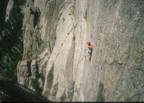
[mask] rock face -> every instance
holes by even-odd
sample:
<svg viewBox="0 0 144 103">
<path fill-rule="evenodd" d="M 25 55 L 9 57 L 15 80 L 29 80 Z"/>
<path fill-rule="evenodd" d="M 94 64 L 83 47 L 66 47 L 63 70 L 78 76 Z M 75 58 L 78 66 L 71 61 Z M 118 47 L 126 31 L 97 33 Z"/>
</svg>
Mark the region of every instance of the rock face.
<svg viewBox="0 0 144 103">
<path fill-rule="evenodd" d="M 23 15 L 24 15 L 22 28 L 23 42 L 24 49 L 22 59 L 18 64 L 17 69 L 17 74 L 18 82 L 26 86 L 39 93 L 41 93 L 48 99 L 54 101 L 144 101 L 144 88 L 143 90 L 144 80 L 143 76 L 144 72 L 144 31 L 144 11 L 143 13 L 144 5 L 144 1 L 142 0 L 70 0 L 26 0 L 25 4 L 21 7 Z M 90 59 L 86 48 L 88 40 L 94 43 L 94 46 L 91 63 L 88 59 Z"/>
</svg>

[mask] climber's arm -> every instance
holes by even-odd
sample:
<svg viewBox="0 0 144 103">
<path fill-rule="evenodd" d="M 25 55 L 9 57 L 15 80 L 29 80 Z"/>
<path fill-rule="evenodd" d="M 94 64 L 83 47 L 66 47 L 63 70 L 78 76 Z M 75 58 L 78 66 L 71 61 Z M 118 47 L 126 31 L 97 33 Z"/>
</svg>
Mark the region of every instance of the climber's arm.
<svg viewBox="0 0 144 103">
<path fill-rule="evenodd" d="M 88 45 L 88 48 L 93 48 L 93 47 L 92 43 L 89 47 Z"/>
</svg>

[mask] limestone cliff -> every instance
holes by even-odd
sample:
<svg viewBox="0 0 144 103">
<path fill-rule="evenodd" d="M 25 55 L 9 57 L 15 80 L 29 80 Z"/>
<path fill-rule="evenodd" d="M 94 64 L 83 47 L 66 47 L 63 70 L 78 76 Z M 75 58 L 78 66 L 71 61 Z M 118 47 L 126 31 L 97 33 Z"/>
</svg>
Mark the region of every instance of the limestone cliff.
<svg viewBox="0 0 144 103">
<path fill-rule="evenodd" d="M 23 20 L 22 30 L 23 40 L 23 51 L 22 60 L 18 62 L 17 73 L 18 82 L 43 95 L 48 99 L 54 101 L 144 101 L 144 88 L 143 90 L 144 80 L 143 76 L 144 72 L 144 28 L 144 1 L 142 0 L 25 0 L 25 3 L 21 7 L 21 11 L 24 17 Z M 86 48 L 88 40 L 94 43 L 94 47 L 91 62 L 88 61 L 89 56 Z"/>
</svg>

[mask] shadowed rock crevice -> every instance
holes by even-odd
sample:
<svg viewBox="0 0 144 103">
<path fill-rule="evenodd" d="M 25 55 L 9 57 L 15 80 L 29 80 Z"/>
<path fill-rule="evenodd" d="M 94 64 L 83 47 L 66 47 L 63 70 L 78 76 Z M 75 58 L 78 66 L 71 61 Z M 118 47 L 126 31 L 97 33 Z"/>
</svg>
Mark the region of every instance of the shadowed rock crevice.
<svg viewBox="0 0 144 103">
<path fill-rule="evenodd" d="M 53 80 L 54 76 L 53 78 L 54 73 L 53 75 L 54 69 L 54 64 L 53 64 L 51 69 L 50 69 L 47 79 L 48 77 L 47 82 L 48 86 L 47 84 L 48 87 L 46 88 L 47 92 L 47 98 L 50 94 L 50 92 L 53 84 Z M 55 94 L 55 93 L 54 92 L 54 94 Z"/>
<path fill-rule="evenodd" d="M 53 87 L 53 91 L 51 93 L 52 97 L 56 97 L 57 92 L 58 88 L 58 83 L 56 83 Z"/>
<path fill-rule="evenodd" d="M 60 98 L 60 101 L 63 102 L 67 99 L 66 98 L 65 90 Z"/>
<path fill-rule="evenodd" d="M 27 61 L 28 72 L 28 76 L 29 78 L 32 74 L 31 73 L 31 62 L 33 61 Z"/>
<path fill-rule="evenodd" d="M 100 102 L 104 102 L 105 101 L 104 92 L 104 87 L 103 83 L 100 82 L 99 87 L 99 88 L 97 96 L 97 101 Z"/>
<path fill-rule="evenodd" d="M 38 7 L 31 7 L 30 10 L 32 15 L 34 15 L 34 18 L 33 23 L 35 29 L 35 26 L 39 23 L 40 17 L 40 11 Z"/>
</svg>

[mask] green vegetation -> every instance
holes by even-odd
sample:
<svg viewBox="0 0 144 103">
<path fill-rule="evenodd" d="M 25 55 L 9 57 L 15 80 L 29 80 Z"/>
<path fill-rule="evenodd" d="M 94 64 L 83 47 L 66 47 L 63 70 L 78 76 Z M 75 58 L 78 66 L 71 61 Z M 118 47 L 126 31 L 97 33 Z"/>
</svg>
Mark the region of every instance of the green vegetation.
<svg viewBox="0 0 144 103">
<path fill-rule="evenodd" d="M 31 79 L 31 84 L 33 88 L 37 89 L 39 87 L 38 82 L 36 79 Z"/>
<path fill-rule="evenodd" d="M 39 84 L 37 79 L 33 78 L 31 80 L 31 85 L 35 90 L 39 95 L 42 91 L 39 87 Z"/>
<path fill-rule="evenodd" d="M 5 18 L 3 18 L 0 22 L 2 21 L 3 24 L 0 25 L 0 56 L 0 66 L 1 64 L 0 72 L 5 75 L 5 76 L 14 80 L 16 80 L 16 67 L 19 60 L 21 60 L 23 48 L 22 33 L 22 29 L 21 31 L 23 16 L 21 13 L 19 6 L 23 4 L 26 1 L 24 0 L 14 0 L 14 5 L 12 10 L 11 10 L 9 18 L 7 22 L 4 21 Z M 4 15 L 0 15 L 4 17 L 6 16 Z M 5 10 L 2 12 L 6 12 L 6 10 Z M 4 8 L 6 9 L 6 7 Z"/>
</svg>

